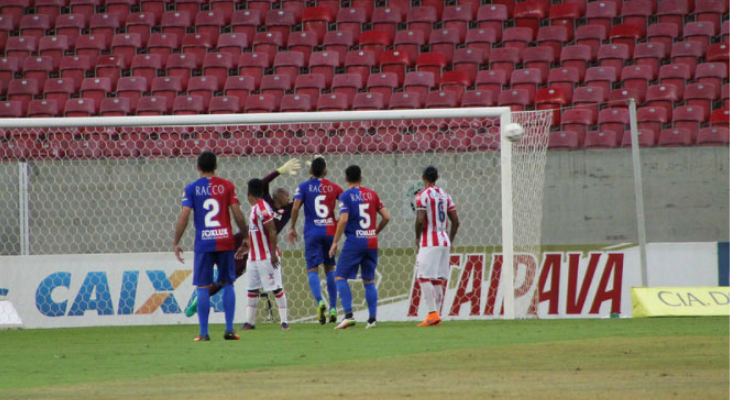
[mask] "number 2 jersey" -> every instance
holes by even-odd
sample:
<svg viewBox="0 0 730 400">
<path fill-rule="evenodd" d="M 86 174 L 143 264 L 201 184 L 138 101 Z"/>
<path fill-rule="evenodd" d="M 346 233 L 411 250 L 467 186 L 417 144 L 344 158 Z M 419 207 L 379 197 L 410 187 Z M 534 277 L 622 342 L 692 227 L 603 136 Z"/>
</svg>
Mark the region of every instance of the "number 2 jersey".
<svg viewBox="0 0 730 400">
<path fill-rule="evenodd" d="M 369 189 L 361 187 L 353 187 L 344 192 L 339 198 L 340 204 L 340 214 L 344 213 L 348 213 L 348 219 L 345 229 L 346 240 L 343 249 L 378 249 L 378 242 L 376 233 L 377 223 L 376 225 L 378 211 L 384 207 L 377 193 Z"/>
<path fill-rule="evenodd" d="M 334 207 L 338 198 L 342 193 L 342 189 L 337 185 L 323 178 L 314 178 L 300 184 L 297 188 L 293 199 L 299 199 L 303 204 L 305 220 L 304 225 L 304 233 L 305 237 L 324 236 L 334 236 L 337 222 L 335 218 Z"/>
<path fill-rule="evenodd" d="M 450 240 L 447 231 L 447 212 L 455 210 L 455 206 L 451 197 L 442 189 L 432 185 L 419 192 L 416 196 L 416 209 L 426 211 L 426 218 L 421 237 L 420 247 L 450 246 Z"/>
<path fill-rule="evenodd" d="M 194 223 L 196 232 L 194 252 L 204 252 L 229 251 L 234 250 L 234 240 L 229 211 L 229 206 L 238 203 L 234 185 L 230 181 L 217 177 L 203 177 L 186 186 L 182 201 L 182 206 L 192 208 L 194 212 Z"/>
</svg>

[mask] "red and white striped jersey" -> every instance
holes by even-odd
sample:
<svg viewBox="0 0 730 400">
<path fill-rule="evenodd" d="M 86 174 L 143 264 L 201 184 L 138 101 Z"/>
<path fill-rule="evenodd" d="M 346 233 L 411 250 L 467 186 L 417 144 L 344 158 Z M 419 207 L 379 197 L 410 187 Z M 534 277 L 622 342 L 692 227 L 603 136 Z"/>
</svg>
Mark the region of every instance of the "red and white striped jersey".
<svg viewBox="0 0 730 400">
<path fill-rule="evenodd" d="M 441 188 L 432 185 L 419 192 L 416 196 L 416 209 L 426 211 L 426 217 L 421 238 L 421 247 L 444 246 L 450 246 L 450 241 L 447 230 L 448 221 L 447 212 L 452 211 L 456 209 L 452 198 Z"/>
<path fill-rule="evenodd" d="M 269 240 L 268 233 L 264 225 L 273 220 L 274 215 L 270 205 L 261 198 L 257 203 L 252 206 L 249 217 L 249 250 L 248 261 L 255 261 L 268 260 L 271 256 L 271 244 Z"/>
</svg>

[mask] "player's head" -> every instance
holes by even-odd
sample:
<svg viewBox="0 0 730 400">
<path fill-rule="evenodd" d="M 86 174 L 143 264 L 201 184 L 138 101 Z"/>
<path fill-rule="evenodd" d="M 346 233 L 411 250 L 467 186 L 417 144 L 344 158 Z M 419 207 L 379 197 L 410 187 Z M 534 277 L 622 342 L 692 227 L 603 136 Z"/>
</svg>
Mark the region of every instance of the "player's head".
<svg viewBox="0 0 730 400">
<path fill-rule="evenodd" d="M 264 192 L 264 184 L 262 180 L 255 178 L 248 181 L 248 194 L 249 200 L 252 204 L 257 202 L 259 199 L 263 198 Z"/>
<path fill-rule="evenodd" d="M 432 184 L 436 182 L 438 180 L 439 176 L 437 168 L 431 165 L 424 169 L 422 176 L 422 178 L 426 184 Z"/>
<path fill-rule="evenodd" d="M 352 165 L 348 167 L 347 167 L 345 171 L 346 177 L 346 181 L 351 184 L 356 184 L 360 183 L 362 179 L 361 172 L 361 168 L 357 165 Z"/>
<path fill-rule="evenodd" d="M 321 178 L 325 176 L 327 172 L 326 163 L 325 159 L 322 157 L 318 157 L 313 160 L 310 169 L 310 174 L 316 178 Z"/>
<path fill-rule="evenodd" d="M 284 208 L 291 202 L 290 193 L 286 189 L 282 188 L 275 189 L 273 194 L 274 206 L 278 209 Z"/>
<path fill-rule="evenodd" d="M 197 163 L 198 168 L 201 173 L 211 173 L 216 171 L 217 165 L 217 158 L 215 154 L 209 151 L 205 151 L 198 156 Z"/>
</svg>

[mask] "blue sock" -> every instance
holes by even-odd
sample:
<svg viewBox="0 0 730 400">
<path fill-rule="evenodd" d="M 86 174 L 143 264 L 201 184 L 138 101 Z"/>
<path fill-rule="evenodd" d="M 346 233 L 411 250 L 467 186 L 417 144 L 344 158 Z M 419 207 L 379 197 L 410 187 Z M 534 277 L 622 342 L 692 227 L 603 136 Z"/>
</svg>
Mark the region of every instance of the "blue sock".
<svg viewBox="0 0 730 400">
<path fill-rule="evenodd" d="M 337 302 L 337 286 L 335 282 L 335 274 L 334 270 L 326 273 L 327 285 L 327 290 L 328 292 L 330 309 L 335 309 Z"/>
<path fill-rule="evenodd" d="M 374 283 L 364 284 L 366 301 L 368 306 L 369 314 L 370 318 L 372 319 L 376 318 L 377 310 L 377 306 L 378 296 L 377 289 Z"/>
<path fill-rule="evenodd" d="M 311 292 L 313 295 L 318 305 L 321 300 L 322 302 L 321 286 L 318 273 L 316 270 L 308 272 L 308 281 L 310 288 Z"/>
<path fill-rule="evenodd" d="M 200 335 L 204 336 L 208 334 L 208 324 L 210 309 L 210 294 L 209 289 L 205 288 L 197 288 L 198 306 L 198 313 L 197 311 L 199 321 L 200 331 Z"/>
<path fill-rule="evenodd" d="M 225 317 L 226 327 L 226 332 L 234 332 L 233 323 L 235 313 L 236 299 L 235 292 L 233 284 L 227 284 L 223 289 L 223 301 Z"/>
<path fill-rule="evenodd" d="M 346 314 L 348 313 L 352 313 L 352 296 L 349 284 L 344 278 L 343 280 L 337 280 L 336 283 L 341 303 L 342 306 Z"/>
</svg>

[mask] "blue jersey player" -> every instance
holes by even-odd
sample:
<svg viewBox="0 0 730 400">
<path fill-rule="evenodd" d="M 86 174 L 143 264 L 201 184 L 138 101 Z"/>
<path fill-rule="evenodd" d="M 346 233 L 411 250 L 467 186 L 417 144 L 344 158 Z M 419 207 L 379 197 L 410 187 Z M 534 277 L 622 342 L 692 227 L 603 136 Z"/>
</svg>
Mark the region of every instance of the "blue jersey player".
<svg viewBox="0 0 730 400">
<path fill-rule="evenodd" d="M 213 285 L 214 265 L 218 270 L 217 283 L 224 288 L 223 299 L 226 326 L 224 340 L 238 340 L 239 336 L 234 332 L 233 323 L 235 308 L 235 294 L 233 284 L 236 280 L 234 256 L 235 245 L 229 212 L 229 208 L 239 229 L 246 233 L 248 230 L 245 218 L 240 209 L 234 186 L 231 182 L 216 176 L 217 160 L 214 153 L 204 152 L 198 157 L 197 164 L 201 177 L 185 187 L 182 202 L 182 208 L 176 226 L 173 247 L 177 259 L 182 263 L 182 250 L 179 244 L 188 223 L 191 212 L 194 216 L 194 223 L 196 232 L 194 248 L 194 266 L 193 283 L 197 288 L 199 309 L 198 313 L 200 332 L 194 341 L 209 341 L 208 328 L 208 320 L 210 309 L 210 289 Z"/>
<path fill-rule="evenodd" d="M 336 272 L 336 281 L 341 303 L 345 311 L 345 318 L 334 329 L 344 329 L 355 326 L 355 322 L 352 310 L 352 296 L 348 279 L 355 279 L 359 270 L 364 285 L 366 301 L 368 305 L 369 317 L 366 329 L 377 326 L 376 318 L 377 306 L 377 290 L 375 284 L 375 272 L 378 260 L 378 234 L 383 230 L 390 220 L 390 214 L 383 205 L 377 193 L 371 190 L 360 186 L 362 180 L 360 167 L 356 165 L 351 165 L 345 171 L 348 188 L 340 197 L 340 217 L 330 251 L 330 258 L 336 253 L 339 240 L 344 231 L 346 239 L 337 263 Z M 380 222 L 376 225 L 378 213 L 381 217 Z"/>
<path fill-rule="evenodd" d="M 337 290 L 335 280 L 335 258 L 328 256 L 335 232 L 337 223 L 334 210 L 337 200 L 342 193 L 342 188 L 326 179 L 327 171 L 325 159 L 317 156 L 312 162 L 310 172 L 312 178 L 300 184 L 295 192 L 291 218 L 292 222 L 288 236 L 292 244 L 297 240 L 296 223 L 301 207 L 304 207 L 304 227 L 305 255 L 309 286 L 316 303 L 318 320 L 322 325 L 327 322 L 327 307 L 322 297 L 321 286 L 318 271 L 319 266 L 323 264 L 327 281 L 327 287 L 329 298 L 329 310 L 330 322 L 336 322 L 337 316 L 336 308 L 337 298 Z"/>
</svg>

